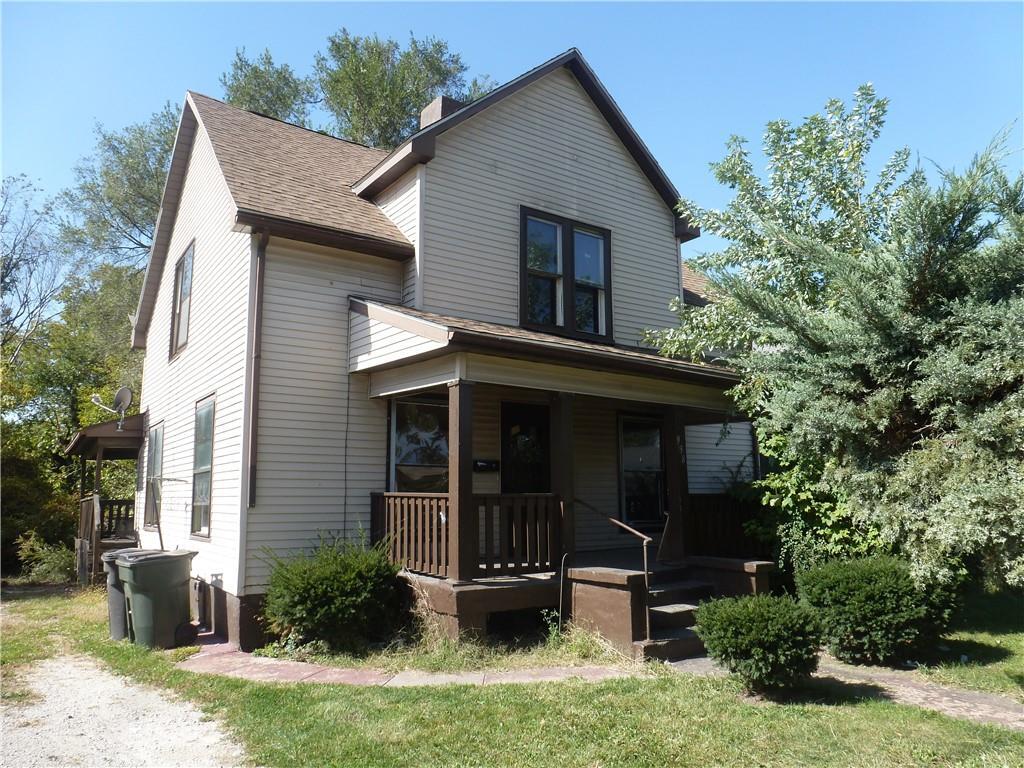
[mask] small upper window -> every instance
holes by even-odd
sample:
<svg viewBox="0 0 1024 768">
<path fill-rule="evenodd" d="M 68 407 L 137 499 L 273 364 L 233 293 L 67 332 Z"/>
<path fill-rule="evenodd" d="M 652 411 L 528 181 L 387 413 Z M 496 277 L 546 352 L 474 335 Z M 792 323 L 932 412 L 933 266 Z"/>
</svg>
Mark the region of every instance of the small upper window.
<svg viewBox="0 0 1024 768">
<path fill-rule="evenodd" d="M 587 337 L 611 337 L 611 325 L 609 232 L 558 217 L 528 210 L 523 208 L 522 257 L 523 283 L 521 287 L 521 321 L 523 325 L 564 332 L 568 335 Z"/>
<path fill-rule="evenodd" d="M 194 247 L 193 242 L 176 264 L 175 275 L 174 302 L 172 316 L 171 343 L 171 354 L 173 355 L 185 346 L 188 338 Z"/>
</svg>

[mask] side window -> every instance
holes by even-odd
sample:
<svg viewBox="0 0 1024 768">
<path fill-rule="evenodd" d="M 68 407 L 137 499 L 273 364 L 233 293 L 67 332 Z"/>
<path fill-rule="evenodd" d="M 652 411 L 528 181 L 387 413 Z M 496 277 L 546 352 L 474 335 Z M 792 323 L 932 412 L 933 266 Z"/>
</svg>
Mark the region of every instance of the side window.
<svg viewBox="0 0 1024 768">
<path fill-rule="evenodd" d="M 209 536 L 212 483 L 212 455 L 214 430 L 215 400 L 211 397 L 198 403 L 196 409 L 194 435 L 194 453 L 191 533 L 200 536 Z"/>
<path fill-rule="evenodd" d="M 162 469 L 163 423 L 149 429 L 147 444 L 146 475 L 145 485 L 146 493 L 145 500 L 144 523 L 146 527 L 155 526 L 159 523 L 162 491 Z"/>
<path fill-rule="evenodd" d="M 176 264 L 173 302 L 170 355 L 174 355 L 186 345 L 188 339 L 193 267 L 194 242 L 188 248 Z"/>
</svg>

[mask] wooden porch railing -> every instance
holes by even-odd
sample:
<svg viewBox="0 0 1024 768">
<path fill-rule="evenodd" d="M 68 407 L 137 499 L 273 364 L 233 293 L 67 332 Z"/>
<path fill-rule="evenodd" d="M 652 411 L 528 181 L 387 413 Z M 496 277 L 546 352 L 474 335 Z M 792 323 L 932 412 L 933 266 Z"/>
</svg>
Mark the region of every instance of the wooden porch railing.
<svg viewBox="0 0 1024 768">
<path fill-rule="evenodd" d="M 134 514 L 134 500 L 128 499 L 100 499 L 100 517 L 99 534 L 101 539 L 118 538 L 129 538 L 133 536 L 135 527 Z"/>
<path fill-rule="evenodd" d="M 557 569 L 562 552 L 561 532 L 563 504 L 556 494 L 497 494 L 473 496 L 473 508 L 478 516 L 479 552 L 478 575 L 482 577 L 551 571 Z M 374 541 L 387 540 L 392 561 L 414 572 L 444 577 L 448 576 L 449 548 L 457 544 L 449 539 L 449 500 L 447 494 L 409 493 L 372 493 L 371 537 Z"/>
<path fill-rule="evenodd" d="M 561 533 L 562 519 L 562 502 L 556 494 L 500 494 L 496 495 L 474 495 L 473 502 L 480 519 L 481 555 L 479 568 L 481 576 L 509 575 L 557 570 L 562 551 Z"/>
<path fill-rule="evenodd" d="M 371 539 L 387 539 L 392 562 L 409 570 L 430 575 L 445 577 L 448 571 L 448 494 L 428 493 L 378 493 L 371 496 L 373 510 L 371 526 Z"/>
<path fill-rule="evenodd" d="M 770 558 L 772 554 L 771 546 L 750 536 L 743 527 L 745 523 L 756 518 L 759 508 L 756 502 L 739 500 L 727 494 L 690 494 L 685 518 L 687 549 L 687 554 L 726 557 L 755 557 Z"/>
<path fill-rule="evenodd" d="M 97 493 L 80 499 L 79 538 L 92 542 L 95 534 L 99 540 L 115 538 L 131 538 L 134 534 L 134 499 L 101 499 Z"/>
</svg>

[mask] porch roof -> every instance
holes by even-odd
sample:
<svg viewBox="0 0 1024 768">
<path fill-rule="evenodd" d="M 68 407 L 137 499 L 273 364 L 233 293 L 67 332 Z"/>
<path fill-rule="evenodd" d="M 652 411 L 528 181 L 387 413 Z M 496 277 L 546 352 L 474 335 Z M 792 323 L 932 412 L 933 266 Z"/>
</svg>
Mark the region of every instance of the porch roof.
<svg viewBox="0 0 1024 768">
<path fill-rule="evenodd" d="M 109 460 L 136 459 L 144 438 L 144 418 L 143 413 L 124 417 L 123 429 L 118 430 L 118 420 L 103 422 L 88 426 L 76 432 L 64 450 L 65 454 L 83 456 L 87 458 L 95 458 L 100 444 L 103 446 L 104 458 Z"/>
<path fill-rule="evenodd" d="M 534 331 L 515 326 L 442 315 L 422 310 L 355 297 L 350 297 L 350 310 L 357 319 L 364 319 L 365 328 L 353 330 L 351 371 L 379 370 L 457 351 L 472 351 L 526 360 L 550 362 L 601 371 L 640 374 L 665 379 L 726 389 L 738 383 L 739 379 L 734 372 L 724 367 L 665 358 L 653 351 L 640 348 L 598 343 Z M 373 333 L 388 329 L 388 343 L 373 344 Z"/>
</svg>

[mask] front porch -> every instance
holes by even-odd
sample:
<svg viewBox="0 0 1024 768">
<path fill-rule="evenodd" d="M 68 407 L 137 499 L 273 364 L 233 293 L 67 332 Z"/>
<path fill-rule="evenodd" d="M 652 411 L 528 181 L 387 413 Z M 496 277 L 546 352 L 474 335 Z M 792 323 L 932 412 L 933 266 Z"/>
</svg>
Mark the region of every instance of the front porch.
<svg viewBox="0 0 1024 768">
<path fill-rule="evenodd" d="M 719 572 L 742 573 L 760 552 L 743 534 L 742 522 L 752 511 L 724 494 L 728 484 L 754 475 L 757 454 L 748 423 L 741 423 L 726 437 L 720 426 L 734 418 L 732 403 L 723 392 L 737 381 L 728 370 L 663 358 L 642 349 L 557 337 L 520 328 L 442 316 L 409 308 L 351 299 L 349 373 L 364 374 L 367 396 L 386 405 L 388 430 L 386 490 L 371 495 L 372 538 L 387 541 L 392 558 L 452 633 L 486 630 L 488 615 L 527 608 L 561 608 L 563 615 L 590 621 L 607 636 L 618 634 L 623 647 L 654 640 L 661 613 L 674 631 L 687 610 L 651 610 L 671 605 L 690 606 L 701 597 L 728 589 L 762 589 L 767 565 L 759 560 L 750 576 L 719 578 Z M 698 563 L 696 557 L 728 556 L 733 560 Z"/>
</svg>

